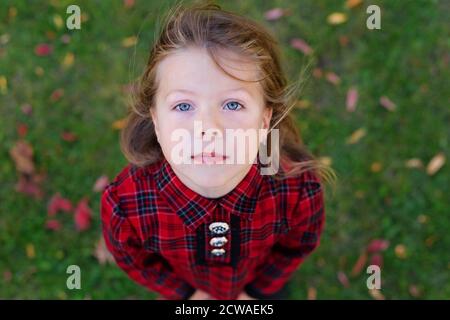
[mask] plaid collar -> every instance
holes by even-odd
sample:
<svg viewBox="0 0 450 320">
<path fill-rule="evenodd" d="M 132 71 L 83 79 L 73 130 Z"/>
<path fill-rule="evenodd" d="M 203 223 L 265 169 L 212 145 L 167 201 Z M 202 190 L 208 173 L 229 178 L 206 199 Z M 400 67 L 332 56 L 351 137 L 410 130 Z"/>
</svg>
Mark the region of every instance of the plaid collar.
<svg viewBox="0 0 450 320">
<path fill-rule="evenodd" d="M 159 192 L 165 197 L 167 203 L 180 217 L 189 229 L 194 229 L 198 226 L 213 212 L 217 205 L 222 206 L 226 211 L 251 220 L 257 201 L 262 179 L 260 172 L 260 164 L 259 160 L 251 166 L 249 171 L 241 182 L 232 190 L 224 196 L 217 198 L 208 198 L 201 195 L 192 190 L 184 184 L 182 182 L 173 170 L 167 159 L 163 158 L 160 168 L 155 175 L 156 184 Z"/>
</svg>

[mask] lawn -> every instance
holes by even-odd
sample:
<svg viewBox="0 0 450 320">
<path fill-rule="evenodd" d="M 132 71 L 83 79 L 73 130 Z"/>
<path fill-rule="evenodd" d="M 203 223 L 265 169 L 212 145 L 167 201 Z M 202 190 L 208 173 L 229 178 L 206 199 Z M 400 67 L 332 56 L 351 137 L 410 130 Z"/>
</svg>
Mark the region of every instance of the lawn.
<svg viewBox="0 0 450 320">
<path fill-rule="evenodd" d="M 281 44 L 285 68 L 290 79 L 295 79 L 306 65 L 310 65 L 305 87 L 293 112 L 305 142 L 313 153 L 332 165 L 338 176 L 336 187 L 327 189 L 327 222 L 320 246 L 294 275 L 292 299 L 450 299 L 449 164 L 435 165 L 449 157 L 450 118 L 449 97 L 449 1 L 365 1 L 349 9 L 345 0 L 249 1 L 218 1 L 224 8 L 241 13 L 262 23 L 270 29 Z M 99 211 L 100 192 L 93 191 L 94 184 L 103 174 L 112 179 L 127 163 L 120 151 L 118 140 L 121 121 L 126 114 L 130 83 L 139 76 L 145 63 L 159 17 L 173 1 L 35 1 L 6 1 L 0 7 L 0 298 L 101 299 L 154 299 L 154 294 L 135 284 L 114 264 L 102 263 L 95 253 L 101 230 Z M 42 197 L 16 191 L 19 178 L 17 163 L 10 154 L 20 139 L 33 148 L 34 175 L 45 174 L 37 185 Z M 72 209 L 69 213 L 59 212 L 53 218 L 61 225 L 48 227 L 48 203 L 57 192 L 75 206 L 85 198 L 92 213 L 92 223 L 84 230 L 77 230 Z M 365 268 L 371 261 L 381 265 L 382 289 L 371 294 L 366 285 L 367 274 Z M 81 30 L 68 30 L 65 25 L 66 7 L 75 3 L 82 9 Z M 67 290 L 67 266 L 75 264 L 82 269 L 81 290 Z M 366 7 L 376 3 L 381 9 L 381 30 L 368 30 Z M 355 265 L 370 244 L 384 244 L 363 263 Z M 298 50 L 290 44 L 293 38 L 302 39 L 313 51 Z M 272 8 L 282 8 L 282 17 L 268 21 L 264 14 Z M 356 104 L 347 101 L 356 92 L 358 97 Z"/>
</svg>

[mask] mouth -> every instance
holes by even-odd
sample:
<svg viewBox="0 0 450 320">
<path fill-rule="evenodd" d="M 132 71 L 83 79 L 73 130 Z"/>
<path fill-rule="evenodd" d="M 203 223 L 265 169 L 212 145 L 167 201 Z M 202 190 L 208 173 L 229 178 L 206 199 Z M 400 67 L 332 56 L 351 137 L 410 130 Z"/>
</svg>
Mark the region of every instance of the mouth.
<svg viewBox="0 0 450 320">
<path fill-rule="evenodd" d="M 229 157 L 227 156 L 213 152 L 209 153 L 203 153 L 205 152 L 195 155 L 193 155 L 190 157 L 198 162 L 195 163 L 199 163 L 201 161 L 202 164 L 212 164 L 221 163 Z"/>
</svg>

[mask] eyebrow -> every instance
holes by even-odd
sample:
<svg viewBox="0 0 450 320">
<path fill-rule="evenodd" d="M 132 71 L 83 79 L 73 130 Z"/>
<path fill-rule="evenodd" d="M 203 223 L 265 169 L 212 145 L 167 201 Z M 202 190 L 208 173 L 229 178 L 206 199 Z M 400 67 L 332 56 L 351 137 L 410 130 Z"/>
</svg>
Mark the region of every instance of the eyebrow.
<svg viewBox="0 0 450 320">
<path fill-rule="evenodd" d="M 187 94 L 196 95 L 196 92 L 188 89 L 177 89 L 169 92 L 165 97 L 166 101 L 170 95 L 177 93 L 183 93 Z M 234 89 L 226 90 L 221 93 L 223 93 L 240 92 L 246 94 L 251 97 L 253 96 L 251 93 L 251 92 L 244 88 L 236 88 Z"/>
</svg>

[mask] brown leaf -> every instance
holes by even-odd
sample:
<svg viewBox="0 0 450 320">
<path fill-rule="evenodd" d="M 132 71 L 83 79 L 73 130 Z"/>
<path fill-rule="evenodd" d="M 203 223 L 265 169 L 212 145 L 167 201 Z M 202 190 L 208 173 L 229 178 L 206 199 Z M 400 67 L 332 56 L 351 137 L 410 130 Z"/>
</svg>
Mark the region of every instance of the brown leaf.
<svg viewBox="0 0 450 320">
<path fill-rule="evenodd" d="M 360 141 L 360 139 L 364 137 L 366 134 L 366 129 L 362 128 L 359 128 L 351 134 L 351 136 L 347 138 L 346 143 L 349 144 L 355 144 Z"/>
<path fill-rule="evenodd" d="M 33 149 L 31 145 L 27 142 L 23 140 L 19 140 L 10 150 L 10 155 L 15 163 L 16 169 L 18 172 L 31 175 L 35 172 L 35 168 L 33 160 Z"/>
<path fill-rule="evenodd" d="M 113 122 L 112 127 L 112 128 L 116 130 L 120 130 L 124 128 L 127 122 L 127 118 L 124 118 L 117 120 Z"/>
<path fill-rule="evenodd" d="M 410 158 L 412 159 L 408 159 L 405 163 L 405 166 L 408 168 L 422 168 L 423 166 L 423 164 L 421 160 L 417 158 Z"/>
<path fill-rule="evenodd" d="M 351 276 L 354 277 L 358 276 L 362 271 L 365 266 L 366 265 L 368 256 L 366 251 L 362 251 L 359 257 L 353 267 L 351 272 Z"/>
<path fill-rule="evenodd" d="M 380 290 L 376 289 L 369 289 L 369 294 L 376 300 L 385 300 L 385 298 L 383 294 L 382 294 Z"/>
<path fill-rule="evenodd" d="M 316 300 L 317 298 L 317 292 L 316 288 L 312 287 L 308 287 L 307 296 L 307 300 Z"/>
<path fill-rule="evenodd" d="M 345 6 L 350 9 L 358 6 L 362 3 L 362 0 L 347 0 Z"/>
<path fill-rule="evenodd" d="M 395 103 L 391 101 L 388 97 L 384 96 L 382 96 L 381 98 L 380 96 L 380 101 L 379 101 L 381 105 L 389 111 L 395 111 L 396 107 L 397 107 Z"/>
<path fill-rule="evenodd" d="M 398 244 L 395 248 L 395 253 L 397 257 L 401 259 L 405 259 L 407 257 L 407 253 L 406 246 L 402 244 Z"/>
<path fill-rule="evenodd" d="M 430 161 L 427 166 L 426 171 L 429 176 L 433 175 L 442 168 L 443 165 L 445 164 L 446 160 L 445 154 L 443 152 L 439 152 L 441 153 L 436 154 Z"/>
</svg>

